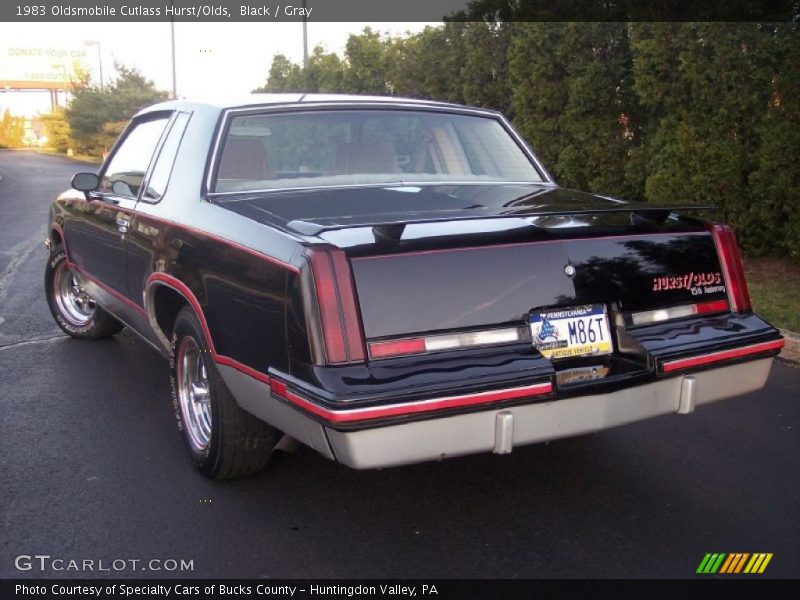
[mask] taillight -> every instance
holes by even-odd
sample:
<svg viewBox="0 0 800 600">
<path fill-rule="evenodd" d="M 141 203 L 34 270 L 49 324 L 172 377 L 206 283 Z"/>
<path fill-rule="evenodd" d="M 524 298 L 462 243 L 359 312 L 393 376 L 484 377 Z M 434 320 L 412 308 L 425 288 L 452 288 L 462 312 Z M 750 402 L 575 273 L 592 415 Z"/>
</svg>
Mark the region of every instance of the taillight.
<svg viewBox="0 0 800 600">
<path fill-rule="evenodd" d="M 364 344 L 359 316 L 356 305 L 353 283 L 350 269 L 343 251 L 335 248 L 309 250 L 309 255 L 319 310 L 326 360 L 330 364 L 353 362 L 364 361 Z"/>
<path fill-rule="evenodd" d="M 714 239 L 724 278 L 730 303 L 731 310 L 735 312 L 750 311 L 752 307 L 744 272 L 735 236 L 731 228 L 727 225 L 713 224 L 708 227 Z"/>
<path fill-rule="evenodd" d="M 424 338 L 411 338 L 413 339 L 394 340 L 390 341 L 372 342 L 369 343 L 369 350 L 371 358 L 381 358 L 393 356 L 398 356 L 418 354 L 426 352 L 426 346 Z"/>
<path fill-rule="evenodd" d="M 717 300 L 688 305 L 675 306 L 655 310 L 643 311 L 631 313 L 631 321 L 633 325 L 642 325 L 656 323 L 684 317 L 706 314 L 725 312 L 729 312 L 729 305 L 727 300 Z"/>
<path fill-rule="evenodd" d="M 522 337 L 520 328 L 504 328 L 499 329 L 449 334 L 432 335 L 421 337 L 382 341 L 375 341 L 368 344 L 370 357 L 374 359 L 395 356 L 404 356 L 439 351 L 518 342 Z"/>
</svg>

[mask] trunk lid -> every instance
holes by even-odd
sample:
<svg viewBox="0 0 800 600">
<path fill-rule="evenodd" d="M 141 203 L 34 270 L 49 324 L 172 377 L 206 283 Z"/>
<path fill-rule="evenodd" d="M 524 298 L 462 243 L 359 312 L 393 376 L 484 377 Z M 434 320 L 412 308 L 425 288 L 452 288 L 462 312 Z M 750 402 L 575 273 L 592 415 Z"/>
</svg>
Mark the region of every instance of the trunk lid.
<svg viewBox="0 0 800 600">
<path fill-rule="evenodd" d="M 675 210 L 697 210 L 704 207 L 636 204 L 546 185 L 439 185 L 276 192 L 227 202 L 223 205 L 246 216 L 278 226 L 313 243 L 324 242 L 344 250 L 349 257 L 366 339 L 402 337 L 426 332 L 457 331 L 526 323 L 531 313 L 539 309 L 601 304 L 613 311 L 625 313 L 725 299 L 726 293 L 714 241 L 702 222 L 675 216 Z"/>
<path fill-rule="evenodd" d="M 509 323 L 525 323 L 530 313 L 541 309 L 593 304 L 603 304 L 626 313 L 721 299 L 726 297 L 713 240 L 707 232 L 658 233 L 517 243 L 353 257 L 351 262 L 366 338 L 395 337 L 430 331 L 475 329 Z"/>
</svg>

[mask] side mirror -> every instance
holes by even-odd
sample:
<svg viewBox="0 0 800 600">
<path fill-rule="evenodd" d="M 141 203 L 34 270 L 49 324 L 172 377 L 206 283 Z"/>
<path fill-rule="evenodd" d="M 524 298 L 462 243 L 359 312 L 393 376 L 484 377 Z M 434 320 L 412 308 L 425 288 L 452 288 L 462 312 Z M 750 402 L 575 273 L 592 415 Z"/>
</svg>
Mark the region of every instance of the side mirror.
<svg viewBox="0 0 800 600">
<path fill-rule="evenodd" d="M 87 193 L 96 190 L 99 186 L 99 179 L 96 174 L 87 172 L 82 172 L 74 175 L 71 181 L 71 184 L 74 189 Z"/>
</svg>

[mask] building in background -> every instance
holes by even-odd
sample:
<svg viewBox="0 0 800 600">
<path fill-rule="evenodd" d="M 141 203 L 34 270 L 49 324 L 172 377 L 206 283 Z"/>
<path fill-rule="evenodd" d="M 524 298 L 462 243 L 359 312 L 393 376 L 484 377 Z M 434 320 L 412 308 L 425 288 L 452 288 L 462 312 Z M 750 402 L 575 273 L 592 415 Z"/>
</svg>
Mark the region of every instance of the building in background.
<svg viewBox="0 0 800 600">
<path fill-rule="evenodd" d="M 93 54 L 85 44 L 66 45 L 26 44 L 0 44 L 0 116 L 7 111 L 14 117 L 25 117 L 25 136 L 24 140 L 26 145 L 39 145 L 42 141 L 42 129 L 36 117 L 68 103 L 72 86 L 83 74 L 88 73 Z"/>
</svg>

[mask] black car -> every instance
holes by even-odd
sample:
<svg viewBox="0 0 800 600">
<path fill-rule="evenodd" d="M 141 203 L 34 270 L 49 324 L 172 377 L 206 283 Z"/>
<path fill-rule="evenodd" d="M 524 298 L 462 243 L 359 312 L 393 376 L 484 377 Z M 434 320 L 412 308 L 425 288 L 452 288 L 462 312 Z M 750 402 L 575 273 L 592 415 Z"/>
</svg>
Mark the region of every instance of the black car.
<svg viewBox="0 0 800 600">
<path fill-rule="evenodd" d="M 50 209 L 46 295 L 56 322 L 73 338 L 105 338 L 127 326 L 171 360 L 174 413 L 195 466 L 212 478 L 236 477 L 261 470 L 284 435 L 354 468 L 382 467 L 487 451 L 503 454 L 520 445 L 590 432 L 669 413 L 690 414 L 696 406 L 762 388 L 783 341 L 778 331 L 753 313 L 735 240 L 730 228 L 698 219 L 700 206 L 638 204 L 560 188 L 501 114 L 487 110 L 407 99 L 289 94 L 254 96 L 239 104 L 215 105 L 178 101 L 155 105 L 135 115 L 98 174 L 80 173 Z"/>
</svg>

